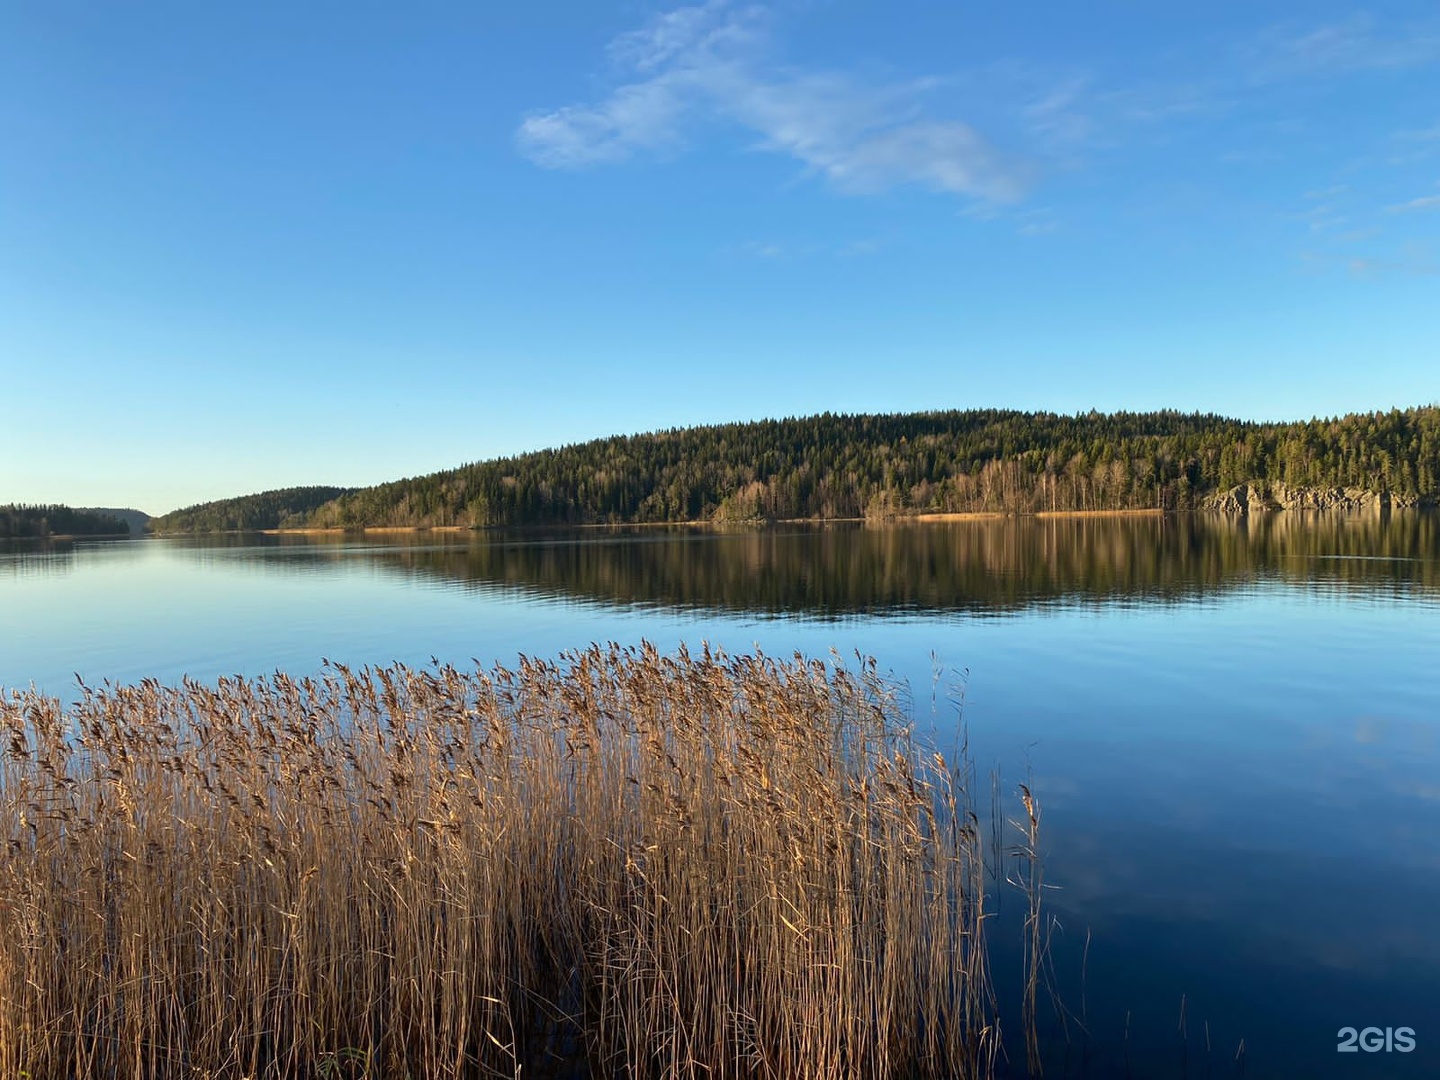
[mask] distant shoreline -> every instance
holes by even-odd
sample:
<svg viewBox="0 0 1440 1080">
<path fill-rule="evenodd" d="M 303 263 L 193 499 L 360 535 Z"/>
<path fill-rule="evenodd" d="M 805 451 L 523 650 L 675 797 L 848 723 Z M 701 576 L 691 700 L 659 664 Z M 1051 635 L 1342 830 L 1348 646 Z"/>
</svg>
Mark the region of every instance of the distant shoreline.
<svg viewBox="0 0 1440 1080">
<path fill-rule="evenodd" d="M 454 533 L 476 531 L 481 531 L 469 526 L 392 526 L 390 527 L 368 527 L 350 528 L 338 527 L 246 530 L 231 530 L 232 533 L 254 532 L 264 535 L 340 535 L 361 533 L 372 534 L 433 532 Z M 157 535 L 206 535 L 199 532 L 177 532 Z"/>
<path fill-rule="evenodd" d="M 1033 516 L 1041 518 L 1078 518 L 1101 517 L 1143 516 L 1162 516 L 1168 513 L 1178 513 L 1182 511 L 1169 511 L 1159 508 L 1142 508 L 1138 509 L 1098 510 L 1038 511 Z"/>
<path fill-rule="evenodd" d="M 887 516 L 801 517 L 766 519 L 699 519 L 668 521 L 559 523 L 553 522 L 532 522 L 484 526 L 440 525 L 280 528 L 149 532 L 138 535 L 116 534 L 76 536 L 70 534 L 11 539 L 42 539 L 70 541 L 81 539 L 139 539 L 150 537 L 241 535 L 292 536 L 332 536 L 438 533 L 450 534 L 503 532 L 521 530 L 592 530 L 680 528 L 722 530 L 770 527 L 778 525 L 893 524 L 1033 519 L 1090 519 L 1171 517 L 1194 513 L 1236 519 L 1269 514 L 1344 514 L 1359 515 L 1410 510 L 1429 511 L 1436 508 L 1433 502 L 1421 501 L 1409 504 L 1309 506 L 1257 505 L 1247 510 L 1211 505 L 1188 509 L 1144 508 L 1092 510 L 972 511 L 904 513 Z"/>
<path fill-rule="evenodd" d="M 699 529 L 741 529 L 788 525 L 874 524 L 879 525 L 1032 519 L 1104 519 L 1133 517 L 1148 518 L 1200 514 L 1239 519 L 1248 515 L 1214 507 L 1199 507 L 1189 510 L 1150 508 L 1091 510 L 922 512 L 881 517 L 785 518 L 781 519 L 727 520 L 699 519 L 671 521 L 562 523 L 542 522 L 484 526 L 442 525 L 243 529 L 208 532 L 177 531 L 148 534 L 156 537 L 222 535 L 315 536 L 493 533 L 521 530 L 592 530 L 680 528 Z M 1319 509 L 1306 507 L 1256 507 L 1250 514 L 1299 513 L 1364 514 L 1374 512 L 1374 507 L 1336 507 Z M 1426 504 L 1414 506 L 1389 506 L 1386 510 L 1432 509 Z M 57 536 L 48 539 L 73 540 L 77 537 Z M 83 537 L 79 539 L 113 539 L 122 537 Z"/>
<path fill-rule="evenodd" d="M 861 516 L 740 520 L 695 519 L 670 521 L 623 522 L 593 522 L 574 524 L 540 522 L 489 526 L 381 526 L 231 530 L 231 533 L 251 532 L 271 536 L 340 535 L 495 532 L 523 529 L 598 530 L 617 529 L 703 528 L 708 529 L 749 528 L 779 525 L 894 524 L 1044 518 L 1053 519 L 1076 518 L 1149 517 L 1198 512 L 1168 510 L 1157 508 L 1044 511 L 978 511 L 932 512 L 868 518 Z M 202 533 L 169 533 L 157 535 L 206 535 Z"/>
<path fill-rule="evenodd" d="M 85 534 L 57 533 L 40 536 L 0 536 L 0 541 L 7 542 L 48 542 L 52 541 L 67 542 L 75 542 L 89 540 L 124 540 L 141 538 L 129 533 Z"/>
</svg>

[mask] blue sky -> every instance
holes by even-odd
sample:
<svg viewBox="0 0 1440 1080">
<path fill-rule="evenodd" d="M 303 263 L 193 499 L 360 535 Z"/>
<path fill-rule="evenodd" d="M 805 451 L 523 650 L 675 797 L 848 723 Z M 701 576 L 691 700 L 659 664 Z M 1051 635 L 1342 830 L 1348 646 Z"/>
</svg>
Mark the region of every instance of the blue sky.
<svg viewBox="0 0 1440 1080">
<path fill-rule="evenodd" d="M 837 2 L 424 4 L 81 4 L 13 1 L 0 7 L 0 499 L 136 506 L 153 513 L 211 498 L 300 483 L 362 484 L 610 433 L 775 415 L 989 406 L 1061 410 L 1175 407 L 1281 419 L 1440 401 L 1440 10 L 1431 3 L 994 4 Z"/>
</svg>

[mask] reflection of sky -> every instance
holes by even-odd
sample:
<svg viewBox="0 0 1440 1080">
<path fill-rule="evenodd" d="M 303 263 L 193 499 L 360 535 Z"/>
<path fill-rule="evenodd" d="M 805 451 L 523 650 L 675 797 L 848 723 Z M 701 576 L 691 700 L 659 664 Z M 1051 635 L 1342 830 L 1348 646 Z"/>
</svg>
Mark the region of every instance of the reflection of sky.
<svg viewBox="0 0 1440 1080">
<path fill-rule="evenodd" d="M 1440 860 L 1434 838 L 1440 834 L 1440 608 L 1430 599 L 1266 579 L 1191 603 L 1046 605 L 999 619 L 959 615 L 813 620 L 617 607 L 483 584 L 453 587 L 346 548 L 343 557 L 317 559 L 290 548 L 202 550 L 145 542 L 77 546 L 64 556 L 67 573 L 0 573 L 0 686 L 37 685 L 63 696 L 77 671 L 88 681 L 315 671 L 325 656 L 342 662 L 513 661 L 519 653 L 549 655 L 594 641 L 651 639 L 664 649 L 705 639 L 738 653 L 759 645 L 775 656 L 869 653 L 911 686 L 917 720 L 949 745 L 953 712 L 939 686 L 940 715 L 931 718 L 932 652 L 949 674 L 968 668 L 964 712 L 980 774 L 998 765 L 1008 789 L 1031 765 L 1045 817 L 1048 875 L 1072 952 L 1092 927 L 1090 1000 L 1119 1006 L 1122 993 L 1202 997 L 1218 1027 L 1227 1014 L 1257 1055 L 1272 1031 L 1322 1044 L 1343 1023 L 1417 1023 L 1401 1006 L 1427 972 L 1440 971 Z M 1402 1065 L 1415 1069 L 1436 1059 L 1417 1052 Z M 1440 1051 L 1440 1016 L 1427 1045 Z"/>
</svg>

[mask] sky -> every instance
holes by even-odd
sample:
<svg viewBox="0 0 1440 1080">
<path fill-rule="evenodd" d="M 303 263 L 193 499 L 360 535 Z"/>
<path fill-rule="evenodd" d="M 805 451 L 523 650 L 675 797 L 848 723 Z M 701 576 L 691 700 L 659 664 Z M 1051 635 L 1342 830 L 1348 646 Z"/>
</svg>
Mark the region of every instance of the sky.
<svg viewBox="0 0 1440 1080">
<path fill-rule="evenodd" d="M 1440 9 L 1433 3 L 922 3 L 797 0 L 660 5 L 641 2 L 112 4 L 0 0 L 0 500 L 136 507 L 154 514 L 201 501 L 296 484 L 362 485 L 615 433 L 813 413 L 999 407 L 1060 411 L 1175 408 L 1261 419 L 1295 419 L 1440 402 Z"/>
</svg>

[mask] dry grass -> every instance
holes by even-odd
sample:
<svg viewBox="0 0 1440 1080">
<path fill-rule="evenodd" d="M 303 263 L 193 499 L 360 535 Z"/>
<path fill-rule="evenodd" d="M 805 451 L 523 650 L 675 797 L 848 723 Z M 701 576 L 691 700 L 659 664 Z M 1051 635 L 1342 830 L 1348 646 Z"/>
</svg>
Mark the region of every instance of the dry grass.
<svg viewBox="0 0 1440 1080">
<path fill-rule="evenodd" d="M 28 692 L 0 698 L 0 1077 L 35 1078 L 464 1077 L 574 1075 L 707 1078 L 978 1077 L 992 1072 L 999 1046 L 982 937 L 985 865 L 962 766 L 918 746 L 872 662 L 851 670 L 837 664 L 593 647 L 553 662 L 523 661 L 517 670 L 328 669 L 317 681 L 286 678 L 90 689 L 74 707 Z"/>
</svg>

